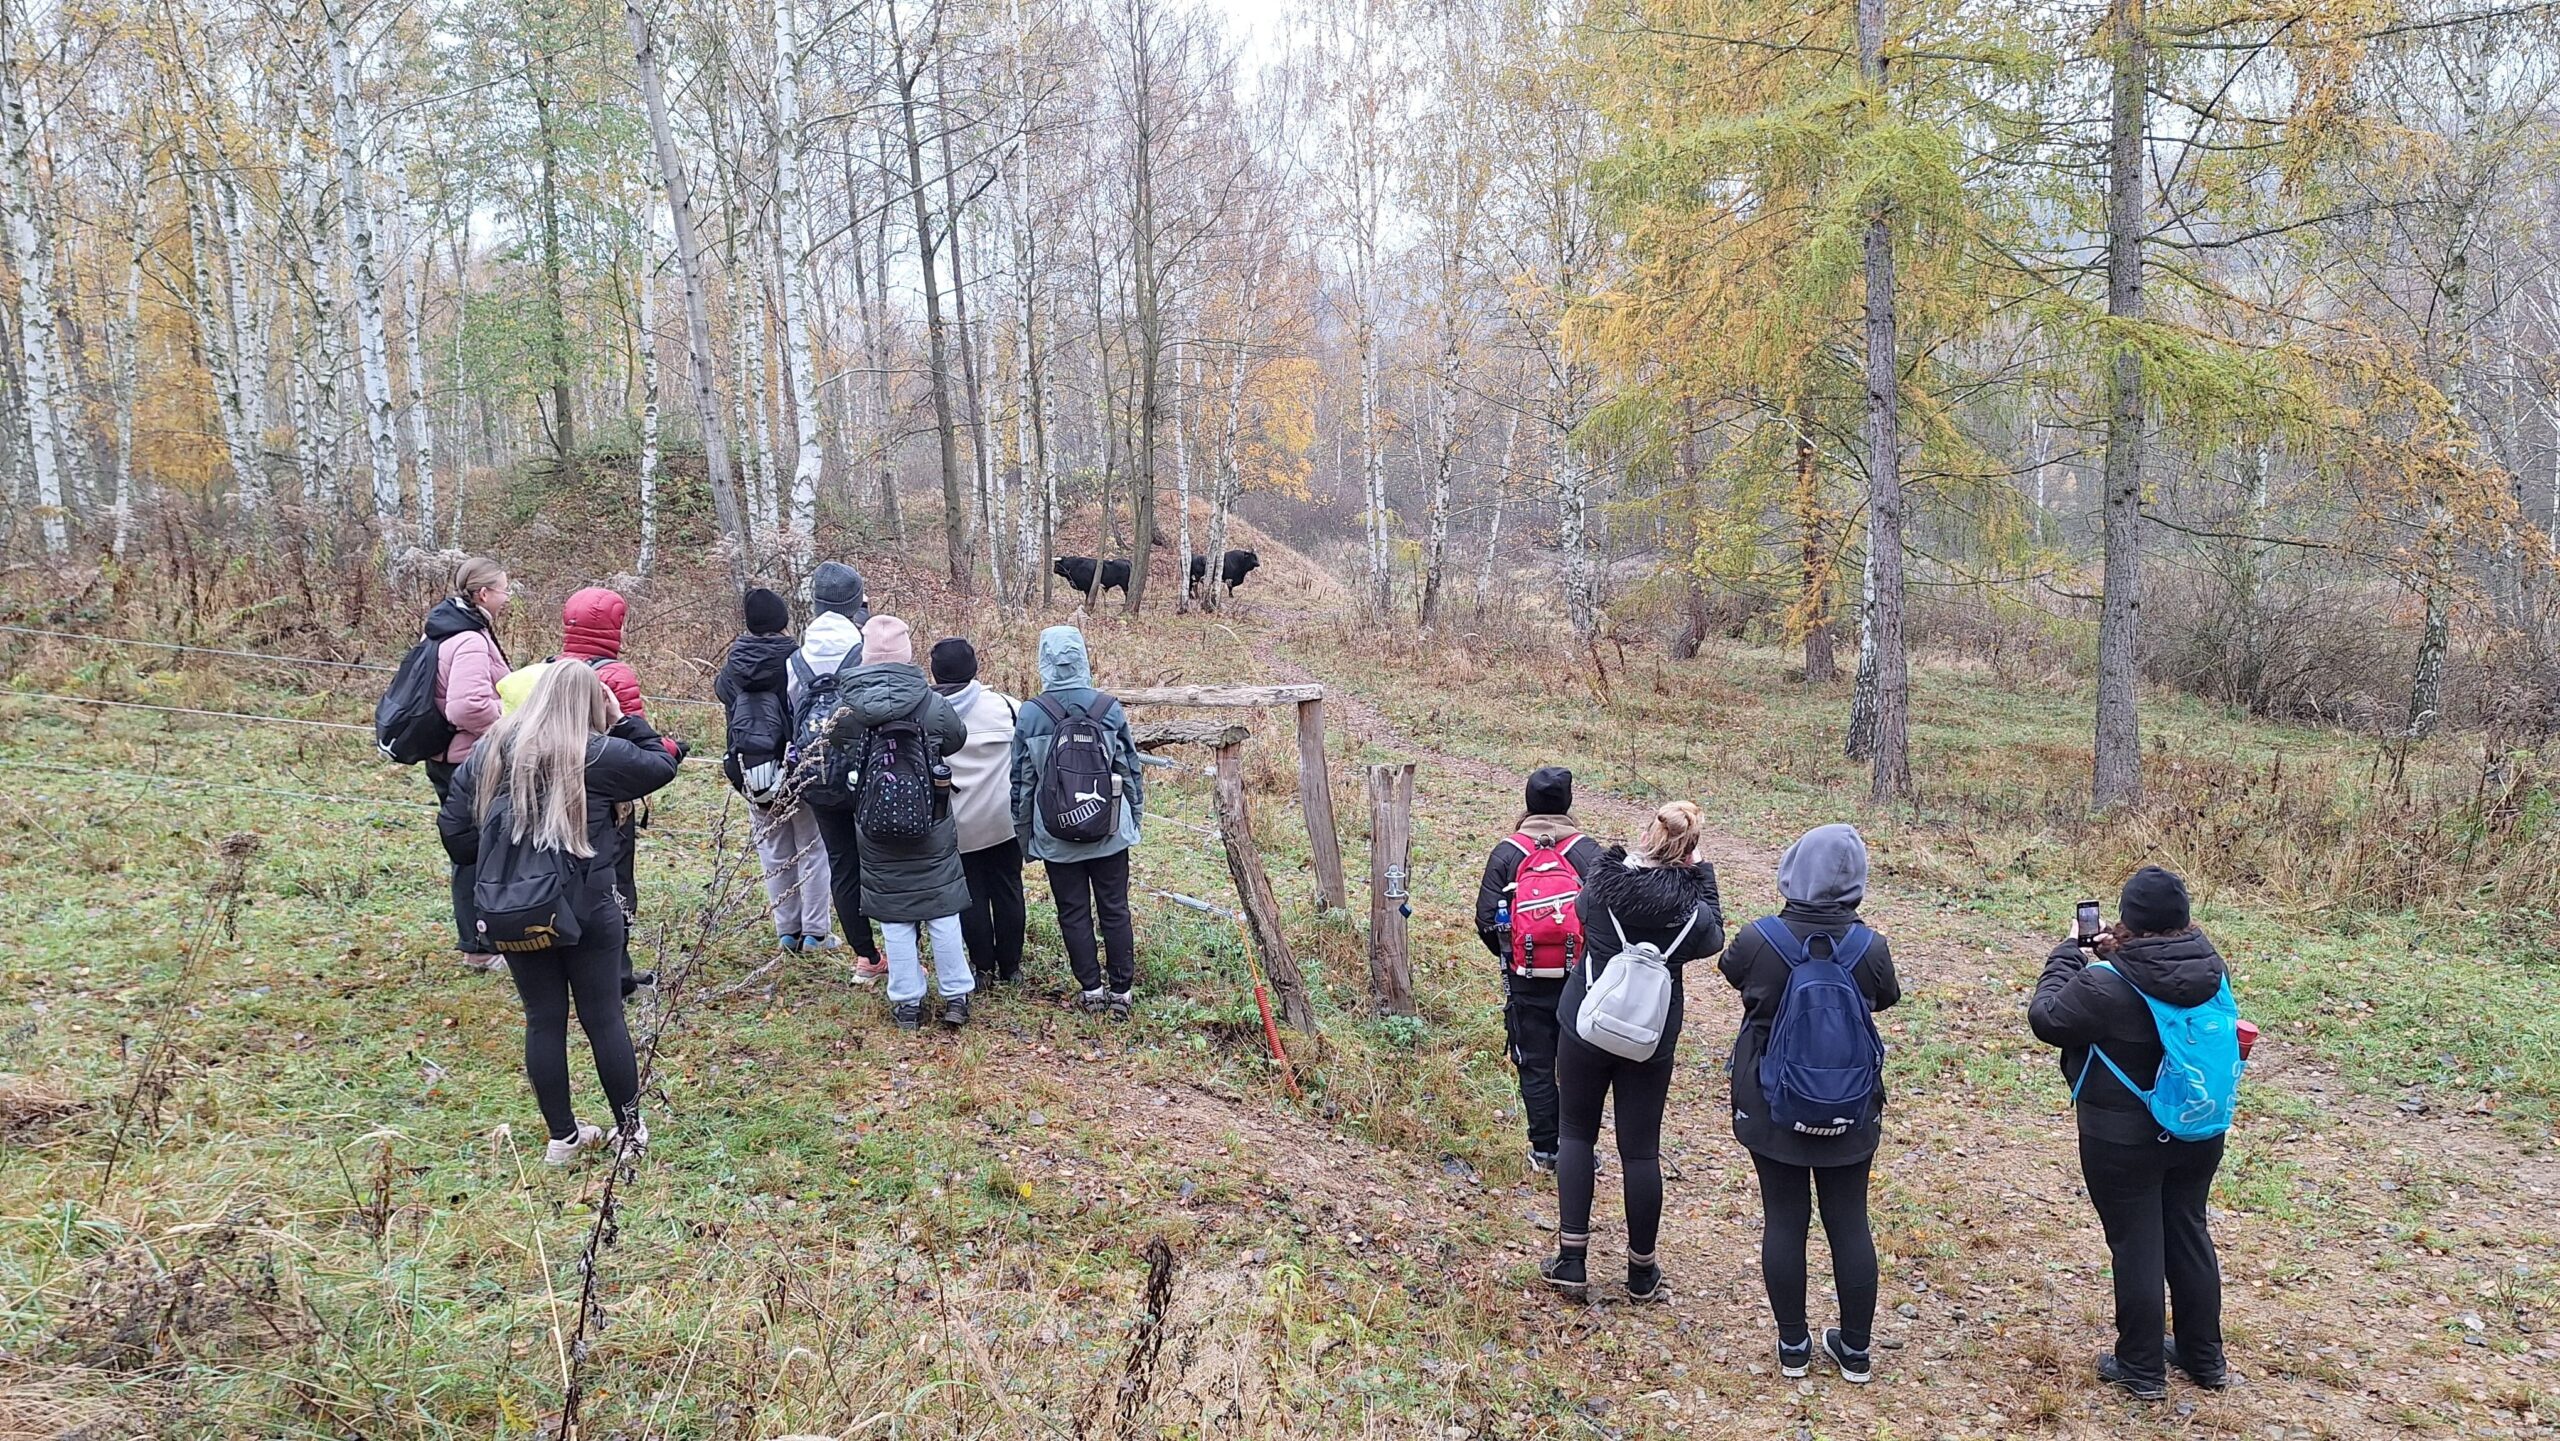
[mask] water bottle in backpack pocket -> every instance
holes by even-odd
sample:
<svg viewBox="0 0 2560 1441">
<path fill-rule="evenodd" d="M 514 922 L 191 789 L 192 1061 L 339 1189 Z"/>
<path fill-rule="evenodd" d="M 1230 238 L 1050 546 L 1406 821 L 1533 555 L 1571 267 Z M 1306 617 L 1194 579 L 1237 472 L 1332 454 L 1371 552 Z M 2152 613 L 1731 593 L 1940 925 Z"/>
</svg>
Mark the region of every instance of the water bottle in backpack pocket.
<svg viewBox="0 0 2560 1441">
<path fill-rule="evenodd" d="M 2145 1105 L 2167 1138 L 2182 1141 L 2205 1141 L 2226 1133 L 2235 1117 L 2238 1084 L 2246 1064 L 2235 997 L 2226 974 L 2214 996 L 2194 1007 L 2179 1007 L 2148 995 L 2107 961 L 2091 961 L 2091 968 L 2113 971 L 2147 1003 L 2159 1035 L 2164 1056 L 2149 1089 L 2139 1085 L 2094 1043 L 2070 1094 L 2076 1104 L 2094 1063 L 2102 1062 Z"/>
<path fill-rule="evenodd" d="M 1778 917 L 1764 917 L 1754 927 L 1788 966 L 1788 974 L 1756 1076 L 1771 1122 L 1781 1128 L 1810 1136 L 1839 1136 L 1870 1118 L 1881 1090 L 1884 1045 L 1874 1023 L 1871 1006 L 1854 973 L 1874 937 L 1867 927 L 1856 922 L 1836 940 L 1823 931 L 1801 939 Z M 1812 953 L 1818 939 L 1824 954 Z"/>
<path fill-rule="evenodd" d="M 576 946 L 583 936 L 576 908 L 579 891 L 575 869 L 586 863 L 565 851 L 513 838 L 513 805 L 508 795 L 496 796 L 481 824 L 477 876 L 473 888 L 476 934 L 488 951 L 500 954 L 524 954 Z"/>
<path fill-rule="evenodd" d="M 1676 951 L 1694 927 L 1698 913 L 1695 909 L 1666 948 L 1648 942 L 1628 943 L 1613 915 L 1609 917 L 1611 931 L 1618 937 L 1619 948 L 1596 979 L 1590 980 L 1575 1019 L 1575 1033 L 1585 1044 L 1624 1059 L 1641 1062 L 1653 1058 L 1667 1025 L 1674 983 L 1667 956 Z"/>
</svg>

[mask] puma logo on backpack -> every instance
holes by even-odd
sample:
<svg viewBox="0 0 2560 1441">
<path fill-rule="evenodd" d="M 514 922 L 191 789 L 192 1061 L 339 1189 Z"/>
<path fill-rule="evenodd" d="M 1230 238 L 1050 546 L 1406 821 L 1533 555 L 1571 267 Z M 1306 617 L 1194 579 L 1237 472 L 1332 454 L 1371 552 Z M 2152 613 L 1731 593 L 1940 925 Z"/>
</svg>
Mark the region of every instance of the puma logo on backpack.
<svg viewBox="0 0 2560 1441">
<path fill-rule="evenodd" d="M 503 792 L 495 798 L 481 824 L 478 868 L 473 890 L 476 936 L 489 951 L 500 954 L 524 954 L 576 946 L 583 936 L 576 909 L 578 887 L 574 870 L 583 862 L 562 850 L 513 839 L 513 801 Z"/>
<path fill-rule="evenodd" d="M 1773 1124 L 1809 1136 L 1838 1136 L 1869 1119 L 1881 1090 L 1884 1045 L 1874 1023 L 1871 1006 L 1854 973 L 1873 940 L 1873 931 L 1856 922 L 1836 940 L 1824 931 L 1799 939 L 1783 920 L 1771 916 L 1755 922 L 1755 928 L 1790 969 L 1758 1071 L 1758 1082 Z M 1813 954 L 1814 942 L 1821 942 L 1822 955 Z"/>
</svg>

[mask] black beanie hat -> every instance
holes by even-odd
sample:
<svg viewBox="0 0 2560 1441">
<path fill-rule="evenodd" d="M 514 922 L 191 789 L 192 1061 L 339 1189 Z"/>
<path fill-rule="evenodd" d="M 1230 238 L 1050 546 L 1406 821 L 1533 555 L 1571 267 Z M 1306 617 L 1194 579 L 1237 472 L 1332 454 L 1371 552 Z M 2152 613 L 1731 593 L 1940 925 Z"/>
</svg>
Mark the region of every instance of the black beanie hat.
<svg viewBox="0 0 2560 1441">
<path fill-rule="evenodd" d="M 2177 875 L 2157 866 L 2145 866 L 2124 882 L 2119 901 L 2119 918 L 2126 931 L 2141 934 L 2171 934 L 2186 930 L 2190 925 L 2190 898 L 2185 884 Z"/>
<path fill-rule="evenodd" d="M 761 635 L 777 634 L 787 631 L 790 625 L 789 608 L 780 595 L 768 588 L 748 588 L 744 595 L 743 608 L 745 623 L 751 633 Z"/>
<path fill-rule="evenodd" d="M 975 679 L 979 669 L 978 659 L 972 643 L 964 638 L 955 636 L 938 640 L 931 648 L 929 658 L 932 679 L 935 684 L 964 684 Z"/>
<path fill-rule="evenodd" d="M 1526 783 L 1525 804 L 1527 812 L 1534 815 L 1560 815 L 1570 812 L 1573 796 L 1573 773 L 1565 767 L 1549 766 L 1539 768 L 1530 775 Z"/>
</svg>

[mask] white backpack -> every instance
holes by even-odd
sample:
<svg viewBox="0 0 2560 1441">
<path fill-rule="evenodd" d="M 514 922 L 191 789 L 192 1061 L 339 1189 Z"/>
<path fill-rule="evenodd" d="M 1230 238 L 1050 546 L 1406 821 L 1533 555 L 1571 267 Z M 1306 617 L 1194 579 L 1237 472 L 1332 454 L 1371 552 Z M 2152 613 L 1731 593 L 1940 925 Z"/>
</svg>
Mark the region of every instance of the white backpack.
<svg viewBox="0 0 2560 1441">
<path fill-rule="evenodd" d="M 1665 949 L 1648 942 L 1629 944 L 1612 914 L 1607 917 L 1620 946 L 1596 981 L 1591 981 L 1576 1018 L 1576 1035 L 1585 1043 L 1616 1056 L 1638 1062 L 1649 1060 L 1657 1049 L 1667 1023 L 1673 984 Z M 1676 951 L 1694 926 L 1698 914 L 1694 907 L 1687 921 L 1670 943 L 1668 950 Z"/>
</svg>

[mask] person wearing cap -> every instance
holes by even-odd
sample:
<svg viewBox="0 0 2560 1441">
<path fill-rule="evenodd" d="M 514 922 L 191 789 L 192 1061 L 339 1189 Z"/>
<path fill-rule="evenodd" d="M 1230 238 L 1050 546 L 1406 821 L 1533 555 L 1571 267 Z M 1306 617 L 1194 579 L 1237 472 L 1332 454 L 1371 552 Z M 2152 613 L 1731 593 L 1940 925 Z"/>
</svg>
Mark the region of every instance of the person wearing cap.
<svg viewBox="0 0 2560 1441">
<path fill-rule="evenodd" d="M 780 949 L 791 952 L 832 948 L 832 880 L 825 847 L 812 811 L 786 788 L 785 756 L 793 734 L 788 699 L 789 661 L 798 643 L 789 633 L 790 617 L 786 601 L 771 589 L 751 588 L 742 597 L 746 632 L 733 639 L 715 684 L 715 696 L 724 705 L 727 729 L 722 773 L 747 802 L 748 825 L 758 850 Z"/>
<path fill-rule="evenodd" d="M 955 1028 L 967 1024 L 975 983 L 959 921 L 970 899 L 958 846 L 956 821 L 938 785 L 935 812 L 923 840 L 905 841 L 881 837 L 861 824 L 863 799 L 851 810 L 861 870 L 863 913 L 881 924 L 892 1020 L 901 1031 L 921 1027 L 926 989 L 922 946 L 929 939 L 942 1023 Z M 914 659 L 909 624 L 893 615 L 876 615 L 862 626 L 862 664 L 845 679 L 832 742 L 863 758 L 867 773 L 856 785 L 859 798 L 887 773 L 869 747 L 873 732 L 894 722 L 916 721 L 937 750 L 944 779 L 950 776 L 947 759 L 967 746 L 969 732 L 947 700 L 933 691 Z"/>
<path fill-rule="evenodd" d="M 1532 1170 L 1553 1174 L 1559 1145 L 1559 1112 L 1554 1070 L 1558 1043 L 1558 1003 L 1564 991 L 1571 958 L 1516 954 L 1518 931 L 1508 919 L 1522 861 L 1547 850 L 1561 857 L 1578 878 L 1593 875 L 1603 856 L 1602 846 L 1582 834 L 1572 815 L 1573 775 L 1567 767 L 1549 766 L 1537 768 L 1527 779 L 1524 810 L 1507 837 L 1489 851 L 1476 900 L 1475 925 L 1481 941 L 1502 964 L 1506 1045 L 1517 1074 Z"/>
<path fill-rule="evenodd" d="M 1880 1143 L 1885 1097 L 1879 1086 L 1865 1115 L 1832 1134 L 1813 1134 L 1773 1121 L 1759 1080 L 1762 1065 L 1794 966 L 1756 923 L 1736 928 L 1719 968 L 1741 998 L 1742 1016 L 1729 1069 L 1733 1134 L 1752 1157 L 1764 1213 L 1761 1257 L 1764 1287 L 1778 1332 L 1777 1357 L 1782 1377 L 1807 1374 L 1815 1349 L 1807 1313 L 1807 1244 L 1817 1199 L 1830 1254 L 1841 1325 L 1824 1331 L 1822 1348 L 1845 1380 L 1858 1385 L 1870 1379 L 1871 1334 L 1881 1275 L 1868 1216 L 1869 1173 Z M 1813 936 L 1828 937 L 1831 955 L 1857 926 L 1870 864 L 1863 838 L 1853 826 L 1832 823 L 1807 832 L 1783 851 L 1776 875 L 1783 907 L 1773 919 L 1810 957 Z M 1902 996 L 1888 943 L 1871 929 L 1850 973 L 1872 1016 L 1894 1006 Z"/>
<path fill-rule="evenodd" d="M 953 812 L 970 901 L 961 915 L 962 930 L 973 972 L 1009 984 L 1019 980 L 1026 928 L 1022 851 L 1014 829 L 1010 807 L 1010 770 L 1020 704 L 979 681 L 979 660 L 970 640 L 955 636 L 936 641 L 929 653 L 931 682 L 968 728 L 967 745 L 944 758 L 953 770 Z"/>
<path fill-rule="evenodd" d="M 2208 1196 L 2224 1150 L 2224 1137 L 2187 1142 L 2166 1138 L 2145 1101 L 2117 1077 L 2156 1075 L 2165 1053 L 2147 996 L 2178 1008 L 2202 1005 L 2218 994 L 2227 976 L 2226 962 L 2192 920 L 2188 890 L 2178 875 L 2147 865 L 2123 883 L 2116 922 L 2088 941 L 2068 937 L 2051 952 L 2029 1008 L 2030 1023 L 2037 1038 L 2060 1049 L 2062 1074 L 2077 1087 L 2075 1108 L 2083 1179 L 2112 1255 L 2116 1348 L 2096 1358 L 2097 1378 L 2146 1401 L 2165 1398 L 2170 1368 L 2209 1390 L 2229 1384 L 2221 1322 L 2221 1278 L 2208 1224 Z M 2170 1336 L 2163 1288 L 2174 1307 L 2175 1334 Z M 2113 1065 L 2094 1065 L 2092 1051 L 2102 1048 Z"/>
<path fill-rule="evenodd" d="M 851 565 L 830 560 L 817 566 L 811 576 L 813 616 L 787 666 L 787 696 L 795 736 L 803 719 L 808 676 L 847 674 L 863 662 L 862 626 L 870 618 L 862 575 Z M 858 984 L 876 984 L 889 972 L 862 902 L 861 869 L 853 815 L 848 811 L 810 804 L 805 806 L 820 834 L 828 862 L 834 911 L 839 925 L 856 956 L 852 979 Z"/>
</svg>

